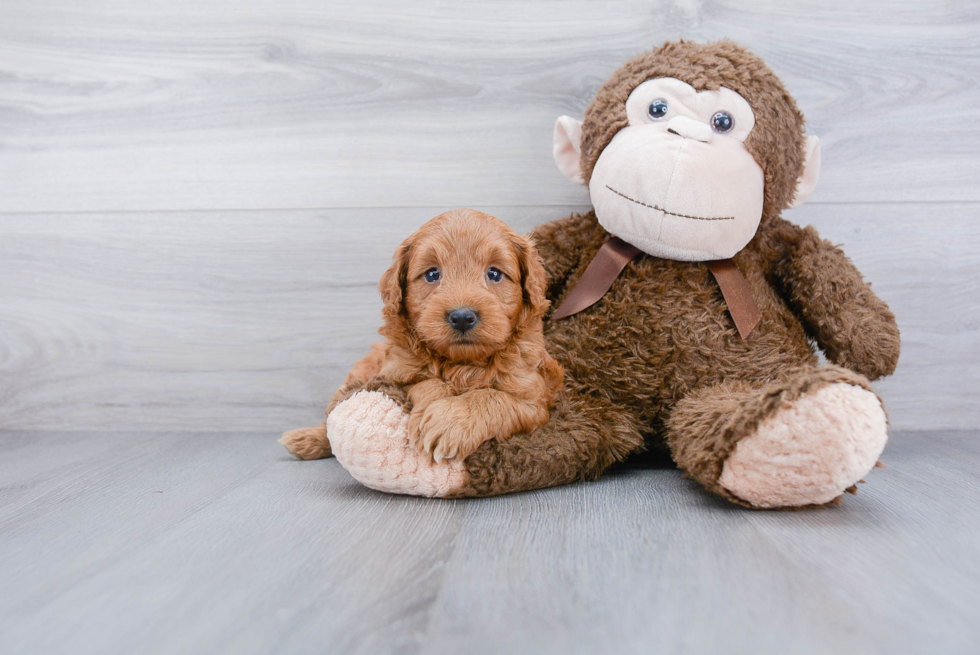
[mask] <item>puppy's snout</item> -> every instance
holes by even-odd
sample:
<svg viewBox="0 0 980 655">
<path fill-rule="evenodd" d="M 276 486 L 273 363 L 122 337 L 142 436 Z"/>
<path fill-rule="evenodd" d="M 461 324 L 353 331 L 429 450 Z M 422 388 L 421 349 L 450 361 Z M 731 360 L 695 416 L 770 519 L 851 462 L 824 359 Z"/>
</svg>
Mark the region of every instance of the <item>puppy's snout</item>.
<svg viewBox="0 0 980 655">
<path fill-rule="evenodd" d="M 479 321 L 479 316 L 474 310 L 464 307 L 456 308 L 447 313 L 446 319 L 453 329 L 461 333 L 465 333 L 474 327 Z"/>
</svg>

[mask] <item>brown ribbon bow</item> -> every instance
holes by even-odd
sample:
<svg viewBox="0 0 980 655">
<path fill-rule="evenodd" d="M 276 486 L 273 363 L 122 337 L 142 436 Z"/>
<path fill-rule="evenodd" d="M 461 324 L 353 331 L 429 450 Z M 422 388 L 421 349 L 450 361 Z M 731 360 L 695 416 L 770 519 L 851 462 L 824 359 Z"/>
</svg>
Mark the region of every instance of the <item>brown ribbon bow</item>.
<svg viewBox="0 0 980 655">
<path fill-rule="evenodd" d="M 617 237 L 613 237 L 602 246 L 577 283 L 571 290 L 553 315 L 551 320 L 559 320 L 590 307 L 605 295 L 624 268 L 641 250 Z M 706 262 L 718 284 L 741 337 L 745 340 L 761 319 L 761 313 L 742 274 L 732 259 Z"/>
</svg>

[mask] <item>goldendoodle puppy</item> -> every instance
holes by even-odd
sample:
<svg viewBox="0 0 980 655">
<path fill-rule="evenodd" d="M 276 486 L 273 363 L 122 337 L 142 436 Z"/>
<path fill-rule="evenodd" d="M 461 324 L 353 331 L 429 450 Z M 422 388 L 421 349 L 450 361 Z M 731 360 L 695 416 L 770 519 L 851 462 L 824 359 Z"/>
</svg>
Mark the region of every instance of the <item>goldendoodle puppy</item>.
<svg viewBox="0 0 980 655">
<path fill-rule="evenodd" d="M 408 428 L 412 445 L 437 461 L 452 458 L 464 459 L 488 439 L 505 439 L 515 433 L 531 431 L 545 424 L 563 377 L 563 369 L 545 350 L 541 321 L 547 307 L 545 273 L 531 242 L 492 216 L 471 209 L 457 209 L 431 219 L 397 248 L 392 265 L 380 279 L 384 324 L 379 332 L 386 340 L 373 346 L 369 354 L 356 364 L 327 407 L 327 415 L 339 403 L 361 390 L 381 390 L 404 401 L 410 412 Z M 319 426 L 286 432 L 281 441 L 297 458 L 316 459 L 332 455 L 325 422 Z"/>
</svg>

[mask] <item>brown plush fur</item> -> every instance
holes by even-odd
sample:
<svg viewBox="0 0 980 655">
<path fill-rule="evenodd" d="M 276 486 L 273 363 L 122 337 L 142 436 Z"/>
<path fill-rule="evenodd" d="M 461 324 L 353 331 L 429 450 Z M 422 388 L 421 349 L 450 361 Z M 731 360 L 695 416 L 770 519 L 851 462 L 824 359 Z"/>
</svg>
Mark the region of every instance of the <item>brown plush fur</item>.
<svg viewBox="0 0 980 655">
<path fill-rule="evenodd" d="M 727 87 L 747 98 L 757 121 L 745 144 L 765 172 L 764 218 L 754 239 L 734 257 L 762 312 L 762 320 L 747 339 L 740 338 L 718 287 L 704 262 L 673 261 L 641 255 L 628 264 L 605 297 L 588 310 L 559 321 L 545 321 L 547 348 L 566 369 L 566 384 L 548 424 L 533 433 L 516 435 L 507 442 L 488 442 L 465 461 L 472 482 L 460 495 L 491 495 L 595 478 L 612 464 L 645 449 L 668 450 L 676 463 L 709 490 L 745 505 L 717 483 L 723 464 L 736 443 L 781 406 L 828 383 L 842 382 L 868 389 L 868 381 L 893 373 L 899 354 L 899 333 L 893 315 L 840 250 L 819 238 L 814 228 L 801 228 L 778 217 L 790 203 L 804 162 L 803 119 L 784 87 L 760 59 L 729 42 L 705 45 L 678 42 L 633 58 L 609 79 L 587 111 L 583 127 L 582 168 L 587 180 L 601 151 L 627 123 L 624 104 L 630 92 L 645 79 L 675 76 L 700 90 Z M 591 212 L 540 226 L 533 234 L 548 275 L 548 296 L 557 307 L 609 236 Z M 813 345 L 819 346 L 833 365 L 820 369 Z"/>
<path fill-rule="evenodd" d="M 487 440 L 507 438 L 517 432 L 531 432 L 546 422 L 562 377 L 562 368 L 545 351 L 541 320 L 549 304 L 545 297 L 545 273 L 531 243 L 491 216 L 468 209 L 449 211 L 428 222 L 399 246 L 379 286 L 384 303 L 382 335 L 387 339 L 354 367 L 342 388 L 334 395 L 327 412 L 357 389 L 380 389 L 410 408 L 409 437 L 414 447 L 439 459 L 468 456 Z M 306 459 L 330 455 L 325 425 L 284 434 L 283 441 L 296 456 Z M 463 307 L 475 310 L 480 320 L 465 334 L 453 329 L 447 319 L 450 311 Z M 488 280 L 487 273 L 492 266 L 503 273 L 501 281 Z M 425 272 L 435 269 L 441 274 L 437 282 L 426 281 Z"/>
</svg>

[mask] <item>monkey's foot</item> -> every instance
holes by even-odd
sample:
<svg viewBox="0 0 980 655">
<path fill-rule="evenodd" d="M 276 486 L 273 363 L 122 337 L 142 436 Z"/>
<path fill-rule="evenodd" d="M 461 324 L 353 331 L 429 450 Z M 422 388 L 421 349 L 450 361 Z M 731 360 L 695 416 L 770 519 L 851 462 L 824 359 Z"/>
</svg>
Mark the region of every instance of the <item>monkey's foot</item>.
<svg viewBox="0 0 980 655">
<path fill-rule="evenodd" d="M 793 507 L 824 504 L 837 498 L 864 477 L 875 465 L 887 441 L 886 415 L 876 395 L 868 390 L 845 383 L 835 383 L 800 397 L 790 405 L 781 409 L 761 422 L 755 432 L 739 440 L 724 464 L 719 484 L 739 498 L 760 508 Z"/>
<path fill-rule="evenodd" d="M 469 482 L 469 476 L 461 460 L 455 459 L 434 463 L 427 455 L 418 453 L 409 443 L 407 426 L 408 414 L 399 404 L 382 393 L 374 391 L 361 391 L 336 406 L 328 417 L 327 426 L 333 453 L 342 466 L 360 483 L 373 489 L 390 493 L 434 497 L 443 497 L 456 494 Z"/>
</svg>

